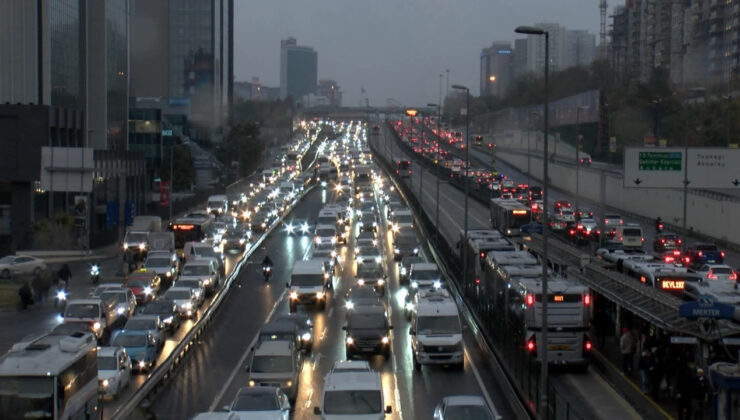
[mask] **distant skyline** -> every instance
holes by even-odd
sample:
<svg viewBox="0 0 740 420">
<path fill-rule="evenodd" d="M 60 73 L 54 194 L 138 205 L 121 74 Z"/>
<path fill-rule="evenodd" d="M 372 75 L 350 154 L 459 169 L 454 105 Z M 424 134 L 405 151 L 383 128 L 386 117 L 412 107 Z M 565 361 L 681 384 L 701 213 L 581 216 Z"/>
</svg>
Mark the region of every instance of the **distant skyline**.
<svg viewBox="0 0 740 420">
<path fill-rule="evenodd" d="M 293 36 L 299 44 L 314 47 L 318 54 L 318 79 L 331 78 L 337 81 L 344 94 L 343 105 L 356 106 L 365 96 L 360 92 L 363 86 L 371 105 L 385 106 L 387 97 L 406 105 L 416 105 L 439 101 L 439 74 L 450 68 L 450 84 L 463 84 L 470 87 L 472 93 L 478 96 L 479 58 L 480 50 L 495 41 L 511 41 L 523 37 L 513 32 L 516 26 L 548 22 L 557 23 L 569 29 L 584 29 L 596 35 L 598 44 L 599 18 L 598 0 L 406 0 L 380 0 L 365 2 L 341 0 L 319 0 L 308 2 L 281 0 L 236 0 L 235 5 L 235 76 L 237 81 L 247 81 L 256 76 L 266 86 L 280 86 L 280 40 Z M 442 87 L 443 97 L 447 79 L 443 76 Z M 608 15 L 616 4 L 610 4 Z"/>
</svg>

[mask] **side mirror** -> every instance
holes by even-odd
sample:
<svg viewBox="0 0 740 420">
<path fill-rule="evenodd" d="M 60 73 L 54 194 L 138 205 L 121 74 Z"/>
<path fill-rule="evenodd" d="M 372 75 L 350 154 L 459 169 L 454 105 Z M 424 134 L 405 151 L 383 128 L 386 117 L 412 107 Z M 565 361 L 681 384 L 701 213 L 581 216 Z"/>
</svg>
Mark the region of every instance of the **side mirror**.
<svg viewBox="0 0 740 420">
<path fill-rule="evenodd" d="M 392 412 L 392 407 L 393 406 L 390 405 L 386 406 L 385 411 L 386 414 L 391 414 Z"/>
<path fill-rule="evenodd" d="M 250 372 L 250 367 L 248 364 L 245 368 L 245 370 L 246 372 Z"/>
<path fill-rule="evenodd" d="M 123 370 L 122 371 L 126 369 L 126 364 L 121 364 L 119 368 L 119 370 Z"/>
<path fill-rule="evenodd" d="M 318 407 L 314 407 L 314 415 L 321 415 L 322 413 L 320 408 Z"/>
</svg>

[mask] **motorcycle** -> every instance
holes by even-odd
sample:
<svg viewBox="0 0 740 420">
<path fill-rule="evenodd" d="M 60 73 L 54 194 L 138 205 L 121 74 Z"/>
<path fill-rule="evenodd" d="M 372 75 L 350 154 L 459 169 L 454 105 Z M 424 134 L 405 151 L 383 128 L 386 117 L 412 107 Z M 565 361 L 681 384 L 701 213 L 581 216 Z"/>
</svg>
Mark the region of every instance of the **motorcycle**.
<svg viewBox="0 0 740 420">
<path fill-rule="evenodd" d="M 90 277 L 93 284 L 98 284 L 98 283 L 100 279 L 100 272 L 99 265 L 94 263 L 90 267 Z"/>
<path fill-rule="evenodd" d="M 269 280 L 271 276 L 271 266 L 263 266 L 262 269 L 263 274 L 265 282 L 269 281 Z"/>
<path fill-rule="evenodd" d="M 54 304 L 54 308 L 59 307 L 63 308 L 67 301 L 68 295 L 67 291 L 62 288 L 61 289 L 57 289 L 55 296 Z"/>
</svg>

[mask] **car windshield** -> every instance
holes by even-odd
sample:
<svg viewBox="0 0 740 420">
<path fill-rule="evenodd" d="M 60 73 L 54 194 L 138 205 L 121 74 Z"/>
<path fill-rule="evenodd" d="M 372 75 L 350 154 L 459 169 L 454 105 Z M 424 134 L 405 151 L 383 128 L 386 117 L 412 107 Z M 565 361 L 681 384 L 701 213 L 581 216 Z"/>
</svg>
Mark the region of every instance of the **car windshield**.
<svg viewBox="0 0 740 420">
<path fill-rule="evenodd" d="M 461 332 L 460 322 L 457 316 L 417 316 L 417 329 L 419 334 L 460 334 Z"/>
<path fill-rule="evenodd" d="M 292 372 L 293 368 L 293 359 L 289 356 L 258 355 L 260 356 L 254 356 L 252 363 L 251 372 L 258 373 L 279 373 Z"/>
<path fill-rule="evenodd" d="M 155 319 L 140 319 L 132 318 L 126 322 L 124 329 L 129 330 L 152 330 L 157 328 L 156 321 Z"/>
<path fill-rule="evenodd" d="M 191 297 L 191 293 L 190 291 L 182 290 L 169 290 L 165 295 L 167 298 L 175 300 L 190 299 Z"/>
<path fill-rule="evenodd" d="M 412 272 L 411 278 L 414 280 L 431 280 L 440 279 L 440 275 L 439 271 L 435 270 L 416 270 Z"/>
<path fill-rule="evenodd" d="M 476 405 L 462 406 L 464 405 L 448 405 L 445 410 L 444 415 L 445 420 L 492 420 L 492 416 L 487 408 L 482 406 Z"/>
<path fill-rule="evenodd" d="M 113 356 L 100 356 L 97 358 L 98 366 L 98 370 L 118 370 L 117 361 L 117 357 Z"/>
<path fill-rule="evenodd" d="M 195 247 L 195 253 L 200 256 L 213 257 L 217 257 L 217 255 L 213 248 L 209 246 L 198 246 L 200 247 Z"/>
<path fill-rule="evenodd" d="M 385 316 L 381 314 L 360 314 L 354 313 L 351 317 L 349 321 L 349 325 L 351 328 L 368 329 L 385 329 L 387 326 L 387 320 Z"/>
<path fill-rule="evenodd" d="M 200 280 L 195 280 L 181 279 L 176 282 L 177 287 L 186 287 L 194 289 L 200 288 L 201 286 Z"/>
<path fill-rule="evenodd" d="M 346 415 L 369 414 L 378 414 L 382 412 L 382 398 L 381 391 L 377 390 L 351 390 L 347 391 L 328 391 L 324 393 L 324 413 L 328 415 Z"/>
<path fill-rule="evenodd" d="M 148 237 L 146 233 L 130 233 L 126 235 L 126 241 L 132 243 L 136 242 L 137 243 L 141 243 L 146 242 Z"/>
<path fill-rule="evenodd" d="M 231 406 L 231 411 L 243 412 L 244 411 L 272 411 L 279 410 L 280 408 L 279 402 L 273 393 L 261 393 L 257 394 L 243 394 L 238 396 Z"/>
<path fill-rule="evenodd" d="M 154 301 L 142 307 L 141 313 L 148 314 L 159 314 L 165 313 L 173 314 L 173 306 L 172 302 L 164 301 Z"/>
<path fill-rule="evenodd" d="M 148 267 L 170 267 L 170 266 L 172 262 L 170 259 L 166 258 L 148 258 L 146 261 L 145 266 Z"/>
<path fill-rule="evenodd" d="M 713 274 L 729 275 L 732 274 L 732 270 L 728 267 L 711 267 L 711 270 Z"/>
<path fill-rule="evenodd" d="M 147 336 L 142 334 L 120 334 L 110 343 L 114 346 L 131 347 L 144 347 L 148 344 Z"/>
<path fill-rule="evenodd" d="M 413 217 L 410 215 L 399 215 L 395 217 L 395 222 L 398 223 L 412 223 L 413 221 Z"/>
<path fill-rule="evenodd" d="M 139 279 L 132 279 L 127 282 L 127 287 L 132 288 L 142 288 L 149 287 L 151 283 L 147 280 Z"/>
<path fill-rule="evenodd" d="M 316 236 L 323 237 L 328 237 L 335 236 L 336 232 L 334 229 L 330 229 L 326 228 L 328 229 L 317 229 L 316 234 Z"/>
<path fill-rule="evenodd" d="M 209 267 L 204 265 L 186 265 L 183 269 L 181 275 L 186 276 L 205 276 L 209 275 Z"/>
<path fill-rule="evenodd" d="M 99 305 L 95 304 L 72 304 L 68 305 L 65 311 L 65 317 L 70 318 L 97 318 L 100 314 L 100 310 Z"/>
<path fill-rule="evenodd" d="M 368 267 L 361 265 L 358 268 L 356 277 L 361 278 L 370 279 L 374 279 L 383 277 L 383 272 L 381 268 L 377 266 L 370 266 Z"/>
<path fill-rule="evenodd" d="M 638 237 L 642 235 L 642 233 L 641 229 L 631 228 L 629 229 L 624 229 L 623 234 L 625 236 L 638 236 Z"/>
<path fill-rule="evenodd" d="M 366 246 L 368 247 L 362 246 L 364 247 L 360 247 L 358 252 L 356 253 L 359 255 L 375 255 L 379 254 L 379 252 L 375 247 L 371 246 Z"/>
<path fill-rule="evenodd" d="M 294 286 L 319 286 L 323 285 L 323 276 L 316 274 L 293 274 L 291 277 L 291 284 Z"/>
</svg>

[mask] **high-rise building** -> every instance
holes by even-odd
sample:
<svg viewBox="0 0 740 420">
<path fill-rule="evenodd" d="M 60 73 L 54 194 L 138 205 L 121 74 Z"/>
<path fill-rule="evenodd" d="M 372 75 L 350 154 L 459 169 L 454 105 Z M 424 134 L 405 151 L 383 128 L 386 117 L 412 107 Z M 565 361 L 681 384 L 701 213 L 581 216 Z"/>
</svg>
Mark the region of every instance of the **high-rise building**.
<svg viewBox="0 0 740 420">
<path fill-rule="evenodd" d="M 565 56 L 563 60 L 565 67 L 580 66 L 589 66 L 596 58 L 596 35 L 590 33 L 585 30 L 567 30 L 566 34 L 565 49 L 564 54 Z"/>
<path fill-rule="evenodd" d="M 555 23 L 540 23 L 533 26 L 543 29 L 549 33 L 549 68 L 551 72 L 561 71 L 574 66 L 587 66 L 596 59 L 595 35 L 583 30 L 569 30 Z M 520 74 L 524 72 L 540 73 L 544 70 L 545 58 L 545 38 L 541 36 L 528 35 L 526 39 L 526 45 L 520 40 L 515 41 L 515 73 Z"/>
<path fill-rule="evenodd" d="M 502 97 L 508 89 L 512 81 L 514 66 L 513 52 L 510 42 L 495 42 L 489 47 L 483 49 L 480 55 L 480 95 L 485 96 L 492 95 L 498 97 Z"/>
<path fill-rule="evenodd" d="M 513 72 L 514 77 L 518 77 L 523 74 L 527 72 L 527 56 L 528 58 L 527 49 L 527 38 L 517 39 L 514 42 Z"/>
<path fill-rule="evenodd" d="M 318 81 L 317 96 L 324 97 L 328 99 L 331 106 L 341 106 L 342 100 L 342 93 L 336 81 L 329 79 L 323 79 Z"/>
<path fill-rule="evenodd" d="M 294 100 L 298 100 L 304 96 L 316 93 L 317 85 L 318 61 L 317 52 L 311 47 L 297 45 L 296 39 L 292 37 L 281 41 L 280 70 L 280 79 L 281 99 L 291 96 Z"/>
<path fill-rule="evenodd" d="M 206 131 L 219 132 L 222 125 L 227 119 L 233 95 L 233 0 L 132 0 L 131 45 L 131 97 L 154 97 L 167 98 L 166 104 L 181 110 L 191 123 Z M 206 135 L 210 140 L 217 137 Z"/>
</svg>

